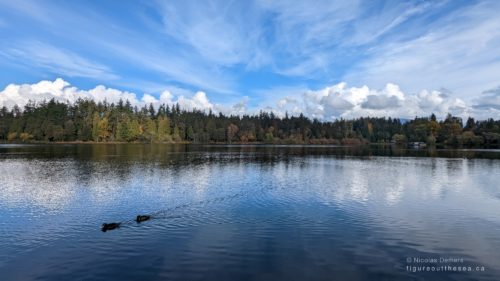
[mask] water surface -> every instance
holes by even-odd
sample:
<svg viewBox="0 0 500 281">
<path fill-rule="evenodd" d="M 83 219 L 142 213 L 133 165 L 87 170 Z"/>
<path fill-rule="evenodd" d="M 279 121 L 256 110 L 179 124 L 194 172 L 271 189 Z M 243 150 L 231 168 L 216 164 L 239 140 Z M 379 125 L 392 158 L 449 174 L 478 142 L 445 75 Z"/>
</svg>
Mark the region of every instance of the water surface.
<svg viewBox="0 0 500 281">
<path fill-rule="evenodd" d="M 500 150 L 409 150 L 383 147 L 355 148 L 328 146 L 256 146 L 105 144 L 81 145 L 0 145 L 0 280 L 469 280 L 500 280 Z M 472 271 L 414 272 L 417 266 L 449 266 L 472 267 Z M 121 228 L 103 233 L 99 230 L 102 222 L 122 222 Z M 152 220 L 138 224 L 132 220 L 138 214 L 152 214 Z M 438 262 L 442 258 L 457 258 L 463 261 Z M 439 259 L 418 262 L 418 258 Z"/>
</svg>

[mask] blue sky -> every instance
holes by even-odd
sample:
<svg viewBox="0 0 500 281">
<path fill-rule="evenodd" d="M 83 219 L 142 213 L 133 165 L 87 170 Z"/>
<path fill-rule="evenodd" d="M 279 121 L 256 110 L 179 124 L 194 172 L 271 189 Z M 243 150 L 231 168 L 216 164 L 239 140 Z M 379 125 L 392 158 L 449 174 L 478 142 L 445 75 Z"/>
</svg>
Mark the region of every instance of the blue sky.
<svg viewBox="0 0 500 281">
<path fill-rule="evenodd" d="M 0 79 L 0 103 L 7 105 L 54 96 L 70 100 L 79 95 L 100 99 L 135 95 L 137 103 L 181 102 L 184 107 L 208 108 L 229 113 L 251 113 L 261 109 L 296 114 L 302 112 L 311 117 L 326 119 L 364 115 L 406 117 L 431 113 L 500 117 L 500 16 L 500 1 L 250 1 L 14 1 L 0 0 L 0 65 L 2 72 Z"/>
</svg>

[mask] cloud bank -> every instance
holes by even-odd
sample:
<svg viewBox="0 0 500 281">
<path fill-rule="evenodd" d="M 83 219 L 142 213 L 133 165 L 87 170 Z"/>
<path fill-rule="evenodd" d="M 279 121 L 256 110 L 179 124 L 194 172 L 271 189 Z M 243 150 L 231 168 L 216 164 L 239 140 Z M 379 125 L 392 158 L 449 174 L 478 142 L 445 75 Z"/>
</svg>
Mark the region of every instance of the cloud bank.
<svg viewBox="0 0 500 281">
<path fill-rule="evenodd" d="M 219 104 L 213 103 L 209 100 L 205 92 L 199 91 L 188 96 L 183 94 L 179 95 L 175 95 L 167 90 L 162 92 L 159 96 L 154 96 L 145 92 L 140 98 L 136 93 L 110 88 L 101 85 L 89 90 L 83 90 L 73 86 L 62 78 L 58 78 L 53 81 L 44 80 L 33 84 L 10 84 L 5 89 L 0 92 L 0 107 L 4 106 L 11 109 L 15 104 L 23 108 L 29 101 L 40 102 L 52 99 L 62 102 L 66 102 L 73 103 L 79 99 L 90 99 L 99 102 L 117 103 L 120 99 L 124 101 L 128 100 L 132 105 L 140 107 L 151 104 L 157 107 L 162 104 L 166 104 L 170 105 L 178 103 L 181 108 L 189 110 L 196 109 L 206 111 L 211 110 L 228 114 L 243 114 L 246 110 L 246 99 L 232 106 L 227 106 Z"/>
<path fill-rule="evenodd" d="M 140 97 L 134 93 L 106 87 L 101 84 L 92 89 L 86 90 L 79 89 L 61 78 L 57 78 L 53 81 L 44 80 L 33 84 L 10 84 L 0 92 L 0 106 L 11 108 L 16 104 L 22 107 L 30 101 L 40 102 L 46 100 L 53 99 L 63 102 L 74 103 L 78 98 L 89 99 L 99 102 L 117 103 L 120 99 L 130 101 L 133 106 L 142 106 L 152 104 L 157 107 L 161 104 L 173 104 L 178 103 L 180 107 L 189 110 L 196 109 L 206 111 L 211 110 L 218 113 L 241 115 L 257 113 L 261 110 L 273 112 L 279 116 L 304 114 L 308 117 L 323 120 L 332 120 L 340 118 L 354 118 L 364 116 L 381 117 L 413 118 L 417 116 L 428 116 L 433 112 L 439 117 L 443 117 L 448 113 L 465 118 L 471 116 L 481 119 L 490 118 L 500 119 L 500 92 L 499 88 L 486 91 L 470 103 L 464 101 L 451 95 L 447 89 L 435 90 L 423 90 L 416 94 L 405 94 L 397 84 L 388 83 L 383 89 L 371 89 L 367 86 L 357 87 L 349 87 L 344 82 L 318 90 L 312 90 L 290 91 L 291 95 L 286 95 L 286 92 L 279 91 L 280 99 L 271 103 L 263 103 L 254 107 L 248 107 L 249 97 L 233 104 L 221 104 L 212 102 L 205 92 L 200 91 L 188 94 L 184 91 L 180 95 L 166 90 L 156 96 L 146 93 Z M 274 90 L 269 90 L 266 94 L 272 94 Z"/>
<path fill-rule="evenodd" d="M 371 89 L 367 86 L 359 87 L 347 87 L 347 83 L 340 83 L 338 84 L 315 91 L 308 91 L 302 94 L 301 99 L 294 98 L 295 102 L 289 102 L 290 98 L 280 100 L 277 110 L 281 114 L 287 111 L 295 112 L 297 104 L 304 104 L 302 111 L 309 117 L 316 118 L 323 120 L 328 120 L 340 118 L 354 118 L 364 116 L 383 117 L 413 118 L 416 116 L 429 116 L 432 112 L 439 116 L 444 116 L 448 113 L 462 117 L 473 116 L 484 117 L 477 114 L 472 107 L 462 100 L 446 94 L 446 90 L 434 91 L 423 90 L 417 94 L 412 95 L 404 93 L 397 84 L 388 83 L 383 89 Z M 489 116 L 499 118 L 499 112 L 497 111 L 495 116 Z"/>
</svg>

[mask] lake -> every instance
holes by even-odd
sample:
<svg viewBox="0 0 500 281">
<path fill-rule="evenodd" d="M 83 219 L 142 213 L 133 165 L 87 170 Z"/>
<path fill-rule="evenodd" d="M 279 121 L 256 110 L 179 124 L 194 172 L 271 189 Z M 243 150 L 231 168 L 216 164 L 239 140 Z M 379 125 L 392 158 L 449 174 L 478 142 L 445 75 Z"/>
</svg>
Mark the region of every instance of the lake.
<svg viewBox="0 0 500 281">
<path fill-rule="evenodd" d="M 0 145 L 0 280 L 356 280 L 500 280 L 500 150 L 413 150 L 379 147 L 201 145 L 96 144 L 59 144 L 55 145 Z M 121 222 L 121 227 L 103 233 L 100 228 L 104 222 Z M 152 219 L 138 224 L 133 219 L 139 214 L 151 215 Z"/>
</svg>

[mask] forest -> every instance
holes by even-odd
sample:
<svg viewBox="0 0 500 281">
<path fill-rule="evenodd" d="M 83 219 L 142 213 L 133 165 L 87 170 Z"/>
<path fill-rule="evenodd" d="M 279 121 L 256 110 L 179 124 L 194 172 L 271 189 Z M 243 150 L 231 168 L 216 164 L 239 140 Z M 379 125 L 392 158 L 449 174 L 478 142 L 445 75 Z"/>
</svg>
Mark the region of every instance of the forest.
<svg viewBox="0 0 500 281">
<path fill-rule="evenodd" d="M 366 117 L 349 120 L 343 119 L 327 122 L 312 120 L 302 115 L 279 118 L 271 112 L 261 112 L 255 115 L 229 116 L 218 113 L 181 109 L 178 104 L 172 105 L 161 105 L 156 109 L 152 104 L 140 108 L 132 106 L 130 102 L 121 100 L 117 103 L 97 102 L 91 100 L 81 99 L 72 104 L 60 102 L 53 100 L 38 103 L 30 102 L 23 108 L 15 106 L 10 110 L 3 106 L 0 111 L 0 142 L 161 142 L 212 143 L 268 143 L 291 144 L 340 144 L 355 145 L 371 143 L 391 143 L 404 145 L 409 142 L 421 142 L 430 145 L 461 147 L 500 147 L 500 120 L 491 119 L 478 121 L 470 117 L 464 123 L 462 119 L 449 114 L 439 121 L 434 114 L 427 117 L 416 117 L 412 120 L 405 120 L 387 117 L 382 118 Z"/>
</svg>

